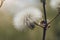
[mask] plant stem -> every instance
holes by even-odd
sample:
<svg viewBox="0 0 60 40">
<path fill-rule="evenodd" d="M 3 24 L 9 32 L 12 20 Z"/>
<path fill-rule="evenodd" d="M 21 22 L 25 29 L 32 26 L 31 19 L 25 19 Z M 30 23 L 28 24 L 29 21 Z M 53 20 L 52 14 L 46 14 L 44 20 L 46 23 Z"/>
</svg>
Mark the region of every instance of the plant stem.
<svg viewBox="0 0 60 40">
<path fill-rule="evenodd" d="M 43 6 L 44 14 L 45 26 L 43 29 L 43 40 L 45 40 L 46 34 L 47 22 L 46 11 L 45 7 L 46 1 L 47 0 L 43 0 Z"/>
</svg>

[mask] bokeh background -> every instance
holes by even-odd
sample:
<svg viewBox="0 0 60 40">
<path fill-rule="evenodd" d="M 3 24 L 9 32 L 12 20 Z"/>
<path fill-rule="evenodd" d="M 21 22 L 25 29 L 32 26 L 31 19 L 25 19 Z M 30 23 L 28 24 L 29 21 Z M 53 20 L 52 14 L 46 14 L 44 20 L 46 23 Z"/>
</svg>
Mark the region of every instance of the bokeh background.
<svg viewBox="0 0 60 40">
<path fill-rule="evenodd" d="M 8 13 L 10 12 L 1 11 L 0 9 L 0 40 L 42 40 L 43 33 L 43 29 L 39 27 L 36 27 L 36 28 L 32 30 L 28 29 L 27 31 L 19 31 L 14 28 L 12 21 L 13 17 Z M 47 30 L 46 36 L 46 40 L 60 40 L 60 16 L 58 16 L 51 24 L 50 28 Z M 47 18 L 50 20 L 55 17 L 58 13 L 59 12 L 55 10 L 50 7 L 49 2 L 51 0 L 47 0 L 46 7 L 47 14 Z M 43 13 L 43 9 L 41 5 L 41 10 Z"/>
</svg>

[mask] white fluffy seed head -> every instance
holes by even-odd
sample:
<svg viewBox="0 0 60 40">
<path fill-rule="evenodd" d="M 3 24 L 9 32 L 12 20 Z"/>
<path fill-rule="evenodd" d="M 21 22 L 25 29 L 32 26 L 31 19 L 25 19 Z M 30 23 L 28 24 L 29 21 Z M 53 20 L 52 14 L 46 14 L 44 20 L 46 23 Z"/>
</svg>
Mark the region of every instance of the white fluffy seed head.
<svg viewBox="0 0 60 40">
<path fill-rule="evenodd" d="M 40 10 L 40 9 L 32 7 L 28 7 L 30 8 L 27 8 L 23 10 L 22 11 L 17 13 L 14 17 L 13 22 L 15 28 L 22 31 L 24 29 L 28 27 L 27 22 L 29 24 L 30 23 L 37 22 L 42 18 L 42 14 Z M 27 19 L 28 19 L 28 20 L 27 21 Z"/>
<path fill-rule="evenodd" d="M 59 5 L 60 7 L 60 0 L 51 0 L 50 2 L 50 6 L 54 9 L 58 8 Z"/>
<path fill-rule="evenodd" d="M 27 23 L 26 25 L 27 21 L 26 19 L 30 20 L 28 22 L 29 25 L 31 21 L 32 24 L 34 20 L 35 22 L 41 18 L 42 17 L 41 12 L 38 8 L 39 8 L 40 8 L 40 0 L 5 0 L 1 8 L 0 9 L 1 10 L 9 13 L 12 14 L 12 15 L 14 19 L 13 18 L 13 23 L 16 29 L 21 30 L 27 27 Z M 29 18 L 30 15 L 31 18 Z M 37 7 L 37 8 L 33 8 L 36 7 Z"/>
</svg>

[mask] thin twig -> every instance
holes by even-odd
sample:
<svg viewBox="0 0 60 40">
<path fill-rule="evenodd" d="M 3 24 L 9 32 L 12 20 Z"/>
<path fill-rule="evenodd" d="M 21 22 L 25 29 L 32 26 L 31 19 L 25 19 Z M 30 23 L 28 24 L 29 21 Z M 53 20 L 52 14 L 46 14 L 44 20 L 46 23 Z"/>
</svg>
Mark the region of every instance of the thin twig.
<svg viewBox="0 0 60 40">
<path fill-rule="evenodd" d="M 60 7 L 58 7 L 58 13 L 48 24 L 48 25 L 52 23 L 60 14 Z"/>
<path fill-rule="evenodd" d="M 44 28 L 43 25 L 37 24 L 35 21 L 34 24 L 42 28 Z"/>
<path fill-rule="evenodd" d="M 58 13 L 48 24 L 48 25 L 52 23 L 60 14 Z"/>
</svg>

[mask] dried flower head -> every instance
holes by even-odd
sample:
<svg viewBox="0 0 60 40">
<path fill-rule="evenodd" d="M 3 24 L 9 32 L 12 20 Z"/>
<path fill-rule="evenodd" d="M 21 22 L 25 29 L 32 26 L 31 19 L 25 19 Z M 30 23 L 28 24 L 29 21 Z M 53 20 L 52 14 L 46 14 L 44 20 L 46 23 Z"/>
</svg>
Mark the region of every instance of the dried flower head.
<svg viewBox="0 0 60 40">
<path fill-rule="evenodd" d="M 34 28 L 35 24 L 33 23 L 36 22 L 41 19 L 42 15 L 40 9 L 39 10 L 40 6 L 40 0 L 5 0 L 2 7 L 1 8 L 2 10 L 8 12 L 13 15 L 13 23 L 16 29 L 21 30 L 22 30 L 27 27 L 32 28 Z"/>
<path fill-rule="evenodd" d="M 28 27 L 30 28 L 34 28 L 35 25 L 34 22 L 38 22 L 39 24 L 38 20 L 39 22 L 42 17 L 42 14 L 40 10 L 40 9 L 32 7 L 28 7 L 30 8 L 27 8 L 23 10 L 20 12 L 19 12 L 15 15 L 13 21 L 15 22 L 13 22 L 16 29 L 21 30 L 22 30 Z"/>
</svg>

